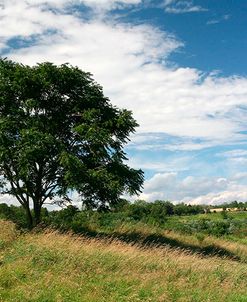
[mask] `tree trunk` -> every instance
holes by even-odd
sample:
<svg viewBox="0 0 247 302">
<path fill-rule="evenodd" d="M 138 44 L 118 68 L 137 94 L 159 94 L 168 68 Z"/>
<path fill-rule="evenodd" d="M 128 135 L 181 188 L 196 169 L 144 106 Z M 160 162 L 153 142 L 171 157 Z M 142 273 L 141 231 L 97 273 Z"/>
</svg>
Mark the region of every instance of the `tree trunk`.
<svg viewBox="0 0 247 302">
<path fill-rule="evenodd" d="M 37 226 L 41 221 L 41 207 L 38 201 L 35 201 L 33 202 L 34 206 L 34 226 Z"/>
<path fill-rule="evenodd" d="M 34 225 L 33 223 L 33 219 L 29 206 L 26 206 L 25 208 L 27 221 L 28 225 L 28 228 L 31 230 L 32 229 Z"/>
</svg>

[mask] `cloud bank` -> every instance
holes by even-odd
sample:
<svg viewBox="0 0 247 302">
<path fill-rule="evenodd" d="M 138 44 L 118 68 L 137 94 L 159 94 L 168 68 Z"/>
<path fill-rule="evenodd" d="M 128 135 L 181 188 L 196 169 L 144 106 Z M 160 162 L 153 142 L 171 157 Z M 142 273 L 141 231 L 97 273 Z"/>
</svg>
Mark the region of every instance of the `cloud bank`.
<svg viewBox="0 0 247 302">
<path fill-rule="evenodd" d="M 190 204 L 201 204 L 210 205 L 219 204 L 236 200 L 245 202 L 247 199 L 247 194 L 246 185 L 238 183 L 237 177 L 228 178 L 216 177 L 203 177 L 187 176 L 183 178 L 179 177 L 178 173 L 174 172 L 170 172 L 168 173 L 158 173 L 148 180 L 146 182 L 144 186 L 144 192 L 138 197 L 149 201 L 160 200 L 170 200 L 175 203 L 184 202 Z"/>
</svg>

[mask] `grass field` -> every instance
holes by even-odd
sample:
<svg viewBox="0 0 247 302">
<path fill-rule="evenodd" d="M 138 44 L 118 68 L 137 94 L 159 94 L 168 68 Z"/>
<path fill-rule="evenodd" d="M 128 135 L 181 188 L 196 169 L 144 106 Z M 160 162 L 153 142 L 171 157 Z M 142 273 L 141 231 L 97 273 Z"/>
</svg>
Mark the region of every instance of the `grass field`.
<svg viewBox="0 0 247 302">
<path fill-rule="evenodd" d="M 223 239 L 209 237 L 201 239 L 194 236 L 186 236 L 173 232 L 165 232 L 156 236 L 145 231 L 141 237 L 126 243 L 127 233 L 122 232 L 122 239 L 108 238 L 89 238 L 67 234 L 60 234 L 54 231 L 47 231 L 19 234 L 12 223 L 0 220 L 0 302 L 11 301 L 15 302 L 30 301 L 44 302 L 61 301 L 81 302 L 106 301 L 112 302 L 131 301 L 182 301 L 243 302 L 247 301 L 247 290 L 246 286 L 247 274 L 247 245 Z M 213 248 L 217 247 L 216 255 L 213 254 Z"/>
</svg>

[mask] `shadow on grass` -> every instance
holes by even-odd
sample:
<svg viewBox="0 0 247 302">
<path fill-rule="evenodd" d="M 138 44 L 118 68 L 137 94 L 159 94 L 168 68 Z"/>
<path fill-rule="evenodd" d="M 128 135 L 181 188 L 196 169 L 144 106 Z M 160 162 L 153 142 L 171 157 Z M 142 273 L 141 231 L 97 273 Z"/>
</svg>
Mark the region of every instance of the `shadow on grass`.
<svg viewBox="0 0 247 302">
<path fill-rule="evenodd" d="M 116 239 L 129 244 L 133 244 L 137 245 L 141 247 L 169 247 L 179 249 L 186 251 L 190 253 L 199 254 L 203 256 L 216 256 L 224 259 L 228 259 L 241 262 L 243 261 L 239 256 L 228 250 L 214 244 L 202 246 L 198 245 L 191 244 L 180 241 L 176 239 L 170 238 L 160 234 L 155 234 L 145 235 L 139 232 L 134 232 L 122 233 L 116 232 L 109 234 L 102 232 L 98 232 L 87 229 L 84 229 L 79 232 L 90 238 L 94 238 L 105 239 L 112 241 Z"/>
</svg>

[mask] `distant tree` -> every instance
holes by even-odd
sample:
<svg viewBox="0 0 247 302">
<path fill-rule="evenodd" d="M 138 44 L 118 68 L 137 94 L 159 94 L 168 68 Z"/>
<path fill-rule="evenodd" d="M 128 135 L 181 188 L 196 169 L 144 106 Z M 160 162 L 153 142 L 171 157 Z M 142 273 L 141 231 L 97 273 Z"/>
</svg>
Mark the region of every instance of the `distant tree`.
<svg viewBox="0 0 247 302">
<path fill-rule="evenodd" d="M 204 210 L 204 206 L 200 205 L 187 205 L 183 203 L 179 203 L 181 204 L 177 204 L 174 208 L 174 214 L 177 215 L 193 215 L 201 213 L 204 213 L 205 209 Z"/>
<path fill-rule="evenodd" d="M 41 208 L 46 203 L 66 203 L 70 201 L 68 194 L 71 190 L 75 190 L 80 194 L 84 205 L 98 208 L 116 204 L 119 200 L 119 196 L 125 192 L 132 194 L 139 193 L 143 182 L 143 171 L 129 168 L 123 161 L 127 158 L 122 148 L 128 140 L 130 135 L 138 126 L 130 111 L 119 109 L 111 105 L 108 99 L 103 95 L 102 88 L 92 79 L 91 75 L 67 64 L 57 66 L 50 63 L 43 63 L 33 67 L 26 66 L 4 59 L 0 59 L 0 176 L 2 188 L 2 193 L 12 194 L 25 209 L 30 228 L 38 224 L 41 218 Z"/>
<path fill-rule="evenodd" d="M 129 213 L 130 217 L 131 217 L 135 220 L 141 220 L 149 215 L 151 211 L 150 206 L 146 201 L 142 200 L 136 200 L 129 208 Z"/>
<path fill-rule="evenodd" d="M 5 203 L 1 203 L 3 204 L 0 204 L 0 217 L 2 218 L 6 218 L 6 219 L 10 218 L 11 214 L 12 214 L 11 211 L 10 207 L 6 204 Z"/>
<path fill-rule="evenodd" d="M 164 216 L 168 215 L 169 216 L 174 214 L 174 206 L 171 202 L 167 201 L 160 200 L 156 200 L 155 202 L 154 200 L 154 208 L 157 210 L 155 211 L 160 213 L 160 216 Z"/>
<path fill-rule="evenodd" d="M 182 203 L 178 204 L 174 207 L 174 214 L 180 216 L 180 215 L 184 215 L 188 214 L 188 206 L 186 204 Z"/>
<path fill-rule="evenodd" d="M 59 211 L 51 212 L 51 216 L 49 222 L 54 226 L 60 226 L 60 228 L 69 229 L 69 225 L 70 226 L 72 221 L 76 214 L 80 213 L 79 209 L 76 207 L 72 205 L 69 205 L 69 206 Z"/>
<path fill-rule="evenodd" d="M 174 206 L 171 202 L 165 201 L 164 204 L 164 206 L 166 210 L 166 214 L 169 215 L 169 216 L 174 214 Z"/>
<path fill-rule="evenodd" d="M 230 207 L 233 208 L 238 208 L 239 207 L 239 203 L 236 201 L 234 201 L 230 203 Z"/>
<path fill-rule="evenodd" d="M 118 203 L 112 207 L 112 209 L 111 210 L 115 212 L 118 212 L 127 211 L 130 205 L 130 201 L 129 201 L 125 199 L 120 199 Z"/>
</svg>

